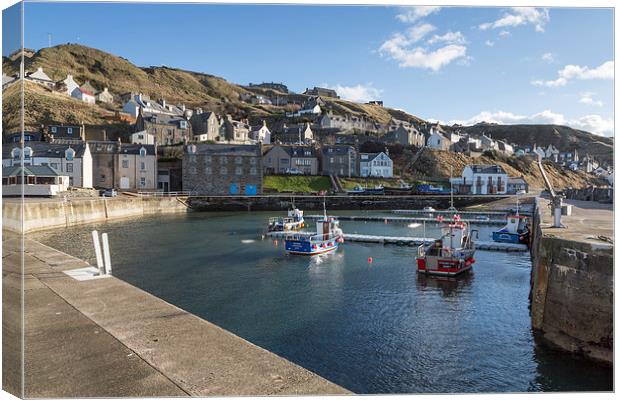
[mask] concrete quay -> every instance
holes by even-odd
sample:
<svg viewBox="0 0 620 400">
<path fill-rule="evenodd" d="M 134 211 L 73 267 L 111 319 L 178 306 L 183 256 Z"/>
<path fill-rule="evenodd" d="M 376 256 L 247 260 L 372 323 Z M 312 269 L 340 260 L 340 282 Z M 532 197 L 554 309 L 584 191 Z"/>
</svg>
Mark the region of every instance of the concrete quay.
<svg viewBox="0 0 620 400">
<path fill-rule="evenodd" d="M 202 319 L 114 277 L 77 281 L 62 271 L 88 266 L 83 261 L 26 238 L 24 252 L 20 251 L 21 236 L 4 231 L 3 240 L 3 363 L 3 389 L 20 397 L 108 397 L 266 395 L 346 394 L 351 393 L 313 373 Z M 20 337 L 24 333 L 24 357 L 22 361 Z M 21 292 L 23 291 L 23 327 L 21 323 Z M 21 267 L 22 257 L 24 262 L 23 275 Z"/>
<path fill-rule="evenodd" d="M 573 206 L 571 216 L 562 216 L 562 223 L 567 228 L 552 228 L 552 218 L 547 200 L 538 199 L 533 224 L 531 290 L 530 294 L 532 327 L 546 343 L 589 358 L 613 364 L 613 240 L 613 205 L 588 201 L 568 200 L 564 202 Z"/>
</svg>

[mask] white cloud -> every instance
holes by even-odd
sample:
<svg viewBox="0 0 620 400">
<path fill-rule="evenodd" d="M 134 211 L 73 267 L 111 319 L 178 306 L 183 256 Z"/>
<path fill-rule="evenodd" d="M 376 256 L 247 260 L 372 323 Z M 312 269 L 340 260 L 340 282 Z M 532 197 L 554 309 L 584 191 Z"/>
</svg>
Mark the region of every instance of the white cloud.
<svg viewBox="0 0 620 400">
<path fill-rule="evenodd" d="M 325 84 L 322 84 L 322 86 L 336 90 L 339 96 L 346 100 L 357 102 L 367 102 L 371 100 L 378 100 L 383 92 L 383 90 L 374 87 L 372 83 L 368 83 L 366 84 L 359 84 L 352 86 L 346 86 L 338 84 L 333 86 Z"/>
<path fill-rule="evenodd" d="M 540 86 L 555 87 L 564 86 L 572 79 L 584 80 L 603 79 L 613 79 L 614 75 L 614 61 L 608 61 L 595 68 L 590 68 L 586 66 L 571 65 L 567 65 L 562 69 L 558 71 L 558 78 L 554 80 L 550 80 L 546 81 L 542 80 L 535 80 L 530 83 L 536 86 Z"/>
<path fill-rule="evenodd" d="M 410 7 L 403 7 L 402 12 L 395 17 L 402 22 L 408 23 L 412 23 L 429 15 L 432 13 L 437 12 L 442 8 L 438 6 L 414 6 Z"/>
<path fill-rule="evenodd" d="M 485 45 L 489 47 L 493 47 L 495 43 L 494 42 L 490 40 L 486 40 L 485 43 Z"/>
<path fill-rule="evenodd" d="M 581 93 L 579 101 L 579 103 L 596 106 L 601 107 L 603 106 L 603 102 L 601 100 L 597 100 L 593 99 L 594 93 L 588 92 L 584 92 L 586 93 Z"/>
<path fill-rule="evenodd" d="M 541 58 L 544 62 L 546 62 L 550 64 L 554 62 L 555 60 L 555 59 L 552 53 L 547 52 L 542 55 Z"/>
<path fill-rule="evenodd" d="M 466 46 L 457 42 L 449 42 L 444 46 L 433 49 L 416 44 L 422 40 L 428 34 L 436 29 L 433 25 L 425 23 L 411 27 L 405 33 L 397 33 L 383 43 L 379 49 L 380 54 L 388 57 L 398 62 L 400 67 L 406 68 L 408 67 L 429 69 L 436 71 L 449 64 L 453 61 L 466 56 Z M 464 36 L 459 32 L 448 32 L 447 34 L 437 37 L 442 39 L 434 40 L 434 37 L 428 41 L 432 44 L 447 41 L 443 39 L 460 40 L 465 41 Z"/>
<path fill-rule="evenodd" d="M 549 20 L 549 13 L 547 9 L 536 8 L 532 7 L 514 7 L 509 11 L 505 12 L 501 18 L 495 21 L 484 23 L 479 25 L 479 29 L 484 30 L 500 28 L 514 27 L 529 24 L 534 25 L 536 31 L 540 32 L 544 32 L 544 26 Z"/>
<path fill-rule="evenodd" d="M 549 124 L 569 126 L 578 129 L 584 130 L 598 135 L 607 136 L 613 136 L 614 130 L 613 118 L 605 118 L 599 115 L 586 115 L 582 117 L 574 119 L 567 119 L 564 115 L 547 110 L 530 115 L 521 115 L 503 111 L 492 112 L 484 111 L 466 120 L 457 120 L 449 121 L 448 124 L 473 125 L 480 122 L 484 122 L 500 124 Z"/>
<path fill-rule="evenodd" d="M 461 44 L 465 44 L 466 40 L 463 34 L 459 31 L 455 32 L 449 31 L 443 35 L 435 35 L 426 42 L 429 44 L 442 43 Z"/>
<path fill-rule="evenodd" d="M 506 30 L 503 30 L 499 32 L 499 36 L 502 37 L 508 37 L 512 34 L 510 32 Z"/>
</svg>

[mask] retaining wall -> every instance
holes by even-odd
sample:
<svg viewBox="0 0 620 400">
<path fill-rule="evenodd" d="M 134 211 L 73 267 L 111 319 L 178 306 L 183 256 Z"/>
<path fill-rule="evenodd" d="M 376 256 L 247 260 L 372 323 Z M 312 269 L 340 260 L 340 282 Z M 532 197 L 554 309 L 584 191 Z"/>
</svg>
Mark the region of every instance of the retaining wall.
<svg viewBox="0 0 620 400">
<path fill-rule="evenodd" d="M 175 198 L 117 198 L 111 199 L 98 198 L 94 199 L 87 199 L 60 201 L 42 201 L 38 202 L 28 201 L 24 203 L 18 202 L 3 202 L 3 229 L 18 233 L 23 233 L 46 229 L 70 226 L 145 215 L 182 212 L 187 212 L 187 207 L 181 202 Z M 23 209 L 23 228 L 21 214 Z"/>
<path fill-rule="evenodd" d="M 567 199 L 587 201 L 597 201 L 603 203 L 613 203 L 613 188 L 609 188 L 587 187 L 589 188 L 575 189 L 570 188 L 563 191 Z"/>
<path fill-rule="evenodd" d="M 532 327 L 539 336 L 546 343 L 583 356 L 608 363 L 613 363 L 613 246 L 601 245 L 555 237 L 541 228 L 546 208 L 538 199 L 533 221 L 532 269 L 530 298 Z"/>
</svg>

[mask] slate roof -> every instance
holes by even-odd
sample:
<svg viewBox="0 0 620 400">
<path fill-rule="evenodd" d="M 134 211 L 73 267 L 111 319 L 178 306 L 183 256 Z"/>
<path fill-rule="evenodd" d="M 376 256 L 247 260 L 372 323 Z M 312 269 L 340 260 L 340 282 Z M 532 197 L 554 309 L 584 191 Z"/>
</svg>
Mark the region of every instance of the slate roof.
<svg viewBox="0 0 620 400">
<path fill-rule="evenodd" d="M 26 176 L 42 176 L 46 177 L 51 176 L 61 176 L 58 172 L 49 166 L 38 165 L 40 166 L 22 166 L 2 167 L 2 177 L 10 177 L 21 176 L 23 169 L 23 174 Z"/>
<path fill-rule="evenodd" d="M 17 79 L 17 77 L 13 76 L 8 76 L 5 74 L 3 74 L 2 77 L 2 84 L 3 86 L 12 82 L 16 81 Z"/>
<path fill-rule="evenodd" d="M 323 146 L 321 150 L 323 155 L 333 155 L 337 156 L 342 155 L 348 155 L 350 151 L 355 149 L 351 146 Z"/>
<path fill-rule="evenodd" d="M 24 147 L 30 147 L 32 150 L 32 157 L 41 157 L 64 158 L 64 153 L 68 148 L 72 148 L 75 152 L 74 158 L 81 158 L 85 151 L 87 145 L 83 143 L 79 144 L 66 144 L 42 142 L 29 141 L 24 144 Z M 4 160 L 12 157 L 11 153 L 14 148 L 20 148 L 19 144 L 16 143 L 12 146 L 8 144 L 2 146 L 2 156 Z"/>
<path fill-rule="evenodd" d="M 147 155 L 155 155 L 155 145 L 121 143 L 121 148 L 118 152 L 118 142 L 112 141 L 89 141 L 89 145 L 91 153 L 96 154 L 125 154 L 138 155 L 141 148 L 145 148 Z"/>
<path fill-rule="evenodd" d="M 493 174 L 506 174 L 505 170 L 500 166 L 496 165 L 470 165 L 471 168 L 474 173 Z"/>
<path fill-rule="evenodd" d="M 178 122 L 183 121 L 188 121 L 181 116 L 176 116 L 167 114 L 163 114 L 150 112 L 143 112 L 142 115 L 144 120 L 151 123 L 164 124 L 174 125 L 178 125 Z M 188 123 L 189 125 L 189 120 Z"/>
<path fill-rule="evenodd" d="M 317 153 L 315 148 L 311 146 L 280 146 L 289 156 L 297 158 L 317 158 Z M 306 154 L 309 150 L 310 154 Z"/>
<path fill-rule="evenodd" d="M 527 182 L 521 177 L 509 177 L 507 182 L 509 183 L 507 184 L 527 184 Z"/>
<path fill-rule="evenodd" d="M 80 86 L 81 91 L 93 95 L 96 93 L 96 89 L 91 85 L 89 81 L 86 81 L 85 83 Z"/>
<path fill-rule="evenodd" d="M 229 155 L 252 156 L 261 156 L 261 146 L 257 145 L 245 145 L 223 144 L 194 143 L 196 144 L 184 145 L 184 154 L 213 155 Z M 194 153 L 190 153 L 189 150 L 190 146 L 194 146 L 196 150 Z"/>
</svg>

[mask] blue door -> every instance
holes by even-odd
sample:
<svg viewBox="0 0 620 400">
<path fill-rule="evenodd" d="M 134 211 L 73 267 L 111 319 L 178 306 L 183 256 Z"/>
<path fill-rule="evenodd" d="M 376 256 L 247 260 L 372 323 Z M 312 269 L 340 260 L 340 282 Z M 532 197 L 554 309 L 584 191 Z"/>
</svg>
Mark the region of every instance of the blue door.
<svg viewBox="0 0 620 400">
<path fill-rule="evenodd" d="M 245 190 L 245 194 L 248 195 L 256 195 L 257 193 L 257 185 L 246 185 Z"/>
<path fill-rule="evenodd" d="M 231 183 L 230 188 L 230 193 L 231 195 L 235 195 L 239 194 L 239 189 L 237 184 L 235 183 Z"/>
</svg>

